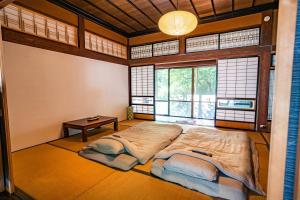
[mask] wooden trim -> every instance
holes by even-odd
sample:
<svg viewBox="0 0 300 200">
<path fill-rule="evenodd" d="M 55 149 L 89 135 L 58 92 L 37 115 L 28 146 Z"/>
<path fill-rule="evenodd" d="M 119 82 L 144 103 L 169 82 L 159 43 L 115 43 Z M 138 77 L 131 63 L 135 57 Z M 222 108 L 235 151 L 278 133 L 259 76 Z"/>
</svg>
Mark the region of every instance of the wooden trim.
<svg viewBox="0 0 300 200">
<path fill-rule="evenodd" d="M 151 120 L 155 120 L 155 115 L 149 114 L 142 114 L 134 113 L 134 119 L 138 119 Z"/>
<path fill-rule="evenodd" d="M 267 48 L 265 47 L 255 46 L 252 46 L 248 47 L 244 47 L 228 49 L 214 50 L 207 51 L 203 52 L 199 52 L 177 55 L 171 55 L 167 56 L 155 57 L 139 59 L 129 60 L 130 67 L 131 66 L 144 65 L 157 64 L 155 65 L 164 64 L 170 64 L 186 62 L 204 61 L 208 61 L 222 59 L 227 58 L 244 57 L 255 56 L 259 56 L 263 50 Z"/>
<path fill-rule="evenodd" d="M 195 67 L 204 66 L 217 65 L 217 61 L 215 60 L 208 60 L 208 61 L 192 62 L 188 62 L 174 63 L 160 64 L 156 64 L 156 69 L 167 68 L 184 67 Z"/>
<path fill-rule="evenodd" d="M 80 49 L 84 49 L 85 47 L 85 28 L 84 19 L 83 17 L 79 15 L 78 18 L 78 46 Z"/>
<path fill-rule="evenodd" d="M 8 107 L 7 98 L 6 82 L 4 73 L 3 68 L 3 59 L 4 61 L 3 50 L 2 32 L 0 29 L 0 76 L 1 80 L 0 81 L 1 83 L 0 90 L 2 90 L 1 100 L 0 100 L 2 105 L 1 106 L 3 117 L 2 115 L 3 120 L 4 121 L 0 122 L 5 124 L 2 124 L 2 130 L 6 132 L 1 136 L 2 143 L 1 145 L 2 155 L 2 163 L 4 175 L 3 177 L 5 189 L 9 194 L 13 193 L 15 189 L 13 171 L 13 166 L 11 150 L 10 128 L 9 123 Z"/>
<path fill-rule="evenodd" d="M 294 49 L 296 20 L 297 14 L 297 0 L 286 0 L 284 1 L 279 1 L 278 25 L 279 24 L 277 33 L 276 54 L 276 63 L 274 96 L 272 122 L 271 129 L 272 131 L 270 143 L 269 166 L 268 180 L 267 197 L 268 200 L 279 199 L 283 199 L 285 172 L 287 143 L 289 120 L 290 99 L 291 91 L 291 83 L 293 64 Z"/>
<path fill-rule="evenodd" d="M 268 123 L 268 109 L 269 89 L 269 80 L 271 61 L 271 55 L 272 57 L 271 50 L 271 46 L 270 46 L 264 51 L 263 51 L 260 57 L 260 62 L 259 73 L 258 82 L 257 109 L 257 130 L 260 131 L 267 131 Z"/>
<path fill-rule="evenodd" d="M 125 59 L 120 58 L 92 51 L 85 49 L 81 49 L 77 47 L 54 41 L 47 39 L 16 31 L 2 27 L 3 39 L 5 41 L 12 42 L 16 43 L 30 46 L 49 50 L 68 54 L 84 57 L 93 59 L 98 60 L 124 65 L 128 66 L 128 61 Z"/>
<path fill-rule="evenodd" d="M 273 23 L 273 10 L 268 10 L 263 12 L 262 13 L 262 22 L 261 27 L 260 44 L 264 46 L 265 45 L 272 45 L 272 39 L 273 27 L 272 29 Z M 264 21 L 264 18 L 267 16 L 271 17 L 269 18 L 271 19 L 267 22 Z"/>
<path fill-rule="evenodd" d="M 35 12 L 45 16 L 56 20 L 67 24 L 73 26 L 78 26 L 77 15 L 74 13 L 70 11 L 51 3 L 44 0 L 37 1 L 33 0 L 15 0 L 14 3 L 15 4 L 24 8 Z"/>
<path fill-rule="evenodd" d="M 11 3 L 13 3 L 14 0 L 2 0 L 0 3 L 0 9 L 4 8 L 6 6 Z"/>
<path fill-rule="evenodd" d="M 249 130 L 254 130 L 255 128 L 255 124 L 253 123 L 243 122 L 227 121 L 220 120 L 216 120 L 215 122 L 215 126 L 218 127 L 232 128 L 236 129 Z"/>
</svg>

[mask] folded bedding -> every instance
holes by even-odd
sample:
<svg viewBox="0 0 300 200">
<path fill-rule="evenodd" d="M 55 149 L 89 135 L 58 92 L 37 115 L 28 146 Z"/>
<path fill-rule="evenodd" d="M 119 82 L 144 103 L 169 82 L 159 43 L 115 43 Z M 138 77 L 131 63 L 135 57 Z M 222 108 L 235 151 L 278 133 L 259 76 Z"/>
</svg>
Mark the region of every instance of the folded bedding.
<svg viewBox="0 0 300 200">
<path fill-rule="evenodd" d="M 180 184 L 186 187 L 191 188 L 212 196 L 228 199 L 242 199 L 246 197 L 245 190 L 240 187 L 230 188 L 230 185 L 237 186 L 237 182 L 260 195 L 265 194 L 258 180 L 258 155 L 253 142 L 245 132 L 231 131 L 223 131 L 214 129 L 200 128 L 193 128 L 178 137 L 172 144 L 155 155 L 153 165 L 151 171 L 154 175 L 158 176 L 163 179 Z M 229 179 L 230 184 L 224 185 L 224 179 L 227 184 Z M 221 180 L 223 185 L 218 187 L 216 185 L 221 184 Z M 228 188 L 229 193 L 223 190 Z M 223 189 L 220 191 L 220 187 Z"/>
<path fill-rule="evenodd" d="M 182 133 L 182 129 L 180 126 L 173 124 L 165 124 L 153 122 L 143 122 L 125 130 L 118 132 L 108 136 L 105 136 L 91 143 L 80 151 L 79 155 L 110 166 L 114 163 L 113 167 L 122 169 L 123 170 L 128 170 L 138 163 L 144 164 L 158 152 L 170 144 L 174 140 Z M 114 162 L 115 159 L 119 158 L 118 155 L 124 155 L 132 157 L 135 162 L 127 163 L 127 167 L 123 167 L 124 163 L 120 162 Z"/>
</svg>

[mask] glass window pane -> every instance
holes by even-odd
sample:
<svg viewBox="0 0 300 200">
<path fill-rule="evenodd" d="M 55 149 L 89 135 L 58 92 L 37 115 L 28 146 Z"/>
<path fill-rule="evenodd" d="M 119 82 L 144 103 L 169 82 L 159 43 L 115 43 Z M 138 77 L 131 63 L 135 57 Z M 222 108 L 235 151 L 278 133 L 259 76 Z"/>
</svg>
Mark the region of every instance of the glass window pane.
<svg viewBox="0 0 300 200">
<path fill-rule="evenodd" d="M 256 101 L 255 100 L 247 99 L 248 100 L 242 99 L 218 99 L 217 106 L 219 108 L 227 108 L 234 109 L 251 110 L 255 110 L 255 105 Z"/>
<path fill-rule="evenodd" d="M 187 117 L 191 117 L 191 102 L 178 102 L 170 101 L 170 115 L 172 116 Z"/>
<path fill-rule="evenodd" d="M 268 107 L 268 120 L 272 120 L 272 105 L 273 101 L 274 89 L 274 82 L 275 74 L 275 70 L 270 70 L 269 88 L 269 92 Z"/>
<path fill-rule="evenodd" d="M 132 97 L 132 104 L 148 104 L 153 105 L 153 97 Z"/>
<path fill-rule="evenodd" d="M 156 101 L 155 108 L 156 114 L 161 115 L 168 115 L 168 102 L 162 102 Z"/>
<path fill-rule="evenodd" d="M 185 68 L 181 69 L 171 69 L 170 72 L 170 100 L 174 100 L 191 101 L 192 97 L 192 68 Z"/>
<path fill-rule="evenodd" d="M 209 119 L 214 119 L 215 113 L 215 103 L 199 102 L 194 102 L 194 118 Z"/>
<path fill-rule="evenodd" d="M 216 94 L 216 67 L 214 66 L 210 67 L 203 67 L 195 68 L 195 75 L 194 79 L 195 83 L 195 93 L 194 100 L 197 101 L 211 102 L 215 102 Z"/>
<path fill-rule="evenodd" d="M 156 69 L 155 84 L 155 92 L 156 92 L 155 96 L 156 100 L 168 100 L 168 69 L 158 69 L 157 71 Z"/>
</svg>

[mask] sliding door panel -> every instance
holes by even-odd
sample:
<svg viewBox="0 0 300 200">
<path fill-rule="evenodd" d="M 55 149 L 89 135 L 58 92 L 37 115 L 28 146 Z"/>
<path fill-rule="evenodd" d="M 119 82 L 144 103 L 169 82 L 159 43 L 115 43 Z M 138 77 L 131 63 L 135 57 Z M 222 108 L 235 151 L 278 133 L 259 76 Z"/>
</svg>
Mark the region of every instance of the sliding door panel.
<svg viewBox="0 0 300 200">
<path fill-rule="evenodd" d="M 215 117 L 215 112 L 216 90 L 216 67 L 214 66 L 210 66 L 206 67 L 202 67 L 196 68 L 194 70 L 194 96 L 193 103 L 194 101 L 193 116 L 194 118 L 209 119 L 214 119 Z"/>
<path fill-rule="evenodd" d="M 169 102 L 168 104 L 169 98 L 169 70 L 167 69 L 157 69 L 155 73 L 155 100 L 156 114 L 159 115 L 169 115 Z"/>
<path fill-rule="evenodd" d="M 170 114 L 171 116 L 184 117 L 192 117 L 192 85 L 192 81 L 193 68 L 182 68 L 178 69 L 170 69 L 170 92 L 169 96 L 170 104 Z"/>
</svg>

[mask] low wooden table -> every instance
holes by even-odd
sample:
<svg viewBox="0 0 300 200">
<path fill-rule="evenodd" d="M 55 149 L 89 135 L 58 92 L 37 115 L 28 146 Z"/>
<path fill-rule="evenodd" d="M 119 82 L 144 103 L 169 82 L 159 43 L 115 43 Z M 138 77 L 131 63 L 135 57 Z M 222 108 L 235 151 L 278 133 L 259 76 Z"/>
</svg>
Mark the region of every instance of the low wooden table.
<svg viewBox="0 0 300 200">
<path fill-rule="evenodd" d="M 87 130 L 93 128 L 97 128 L 103 125 L 108 125 L 106 124 L 114 123 L 114 130 L 117 131 L 118 129 L 118 119 L 115 117 L 111 117 L 101 116 L 100 118 L 96 120 L 88 121 L 87 118 L 77 120 L 66 122 L 63 123 L 64 136 L 67 137 L 69 137 L 69 128 L 78 129 L 82 131 L 82 141 L 85 142 L 87 141 L 87 134 L 88 134 Z"/>
</svg>

